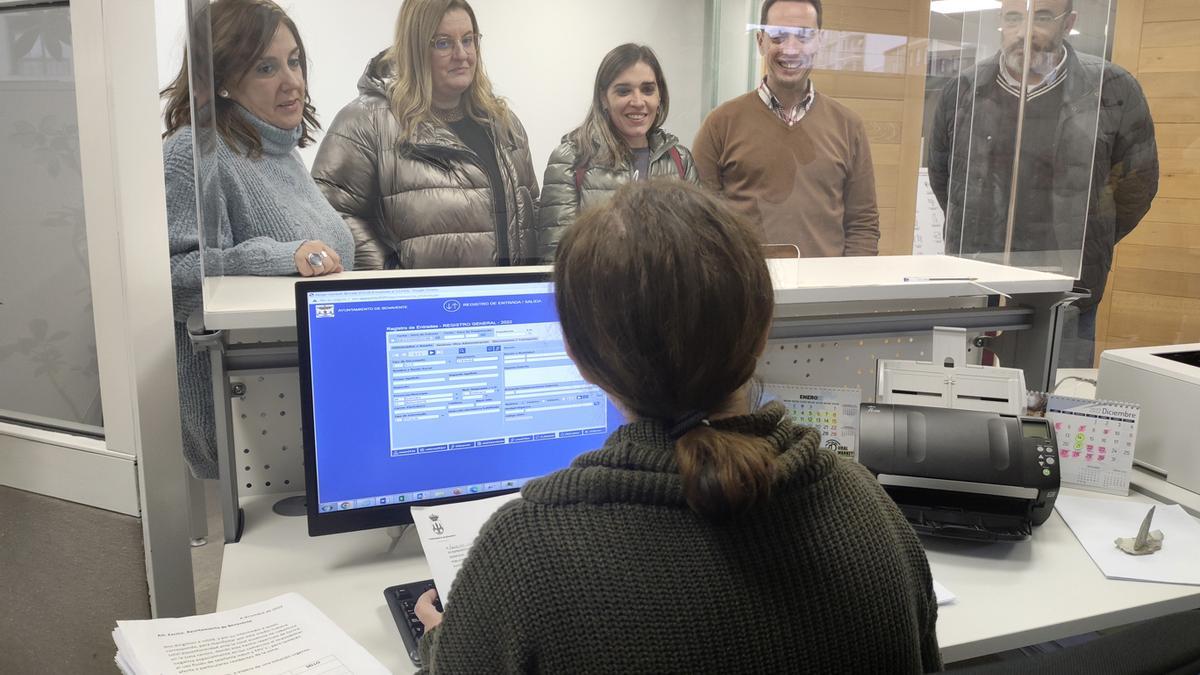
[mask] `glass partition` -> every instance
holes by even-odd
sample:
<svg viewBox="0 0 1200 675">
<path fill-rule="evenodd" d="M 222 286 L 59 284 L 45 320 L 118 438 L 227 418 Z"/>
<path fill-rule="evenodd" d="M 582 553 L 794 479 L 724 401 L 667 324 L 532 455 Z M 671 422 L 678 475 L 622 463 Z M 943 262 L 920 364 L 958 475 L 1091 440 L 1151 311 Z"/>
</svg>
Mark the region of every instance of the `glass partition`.
<svg viewBox="0 0 1200 675">
<path fill-rule="evenodd" d="M 1102 69 L 1090 67 L 1108 51 L 1111 7 L 1107 0 L 1080 1 L 1062 17 L 1039 8 L 1049 0 L 1028 3 L 991 0 L 892 0 L 861 6 L 825 4 L 816 40 L 806 44 L 800 67 L 809 69 L 816 96 L 853 123 L 835 147 L 813 142 L 718 189 L 755 204 L 742 210 L 762 221 L 769 242 L 797 244 L 803 255 L 907 255 L 913 253 L 918 211 L 932 208 L 920 190 L 932 192 L 945 216 L 945 251 L 954 255 L 1080 276 L 1099 113 Z M 763 32 L 760 0 L 619 0 L 601 5 L 540 0 L 474 0 L 478 30 L 478 62 L 523 129 L 527 170 L 504 166 L 508 203 L 495 205 L 513 222 L 533 222 L 530 246 L 508 231 L 512 262 L 526 264 L 544 261 L 541 209 L 554 202 L 551 155 L 589 115 L 598 68 L 608 51 L 627 41 L 647 45 L 656 51 L 671 98 L 663 129 L 696 155 L 705 120 L 714 108 L 753 93 L 778 59 L 768 44 L 775 39 L 787 49 L 794 37 Z M 354 268 L 450 265 L 395 233 L 402 226 L 429 237 L 455 212 L 451 201 L 405 211 L 407 167 L 401 142 L 383 151 L 353 134 L 386 119 L 389 74 L 382 54 L 393 44 L 399 2 L 376 0 L 342 3 L 296 0 L 286 5 L 307 55 L 306 90 L 322 127 L 298 155 L 354 234 Z M 230 246 L 229 198 L 214 151 L 223 142 L 213 123 L 211 103 L 220 92 L 212 74 L 206 0 L 188 0 L 196 132 L 197 204 L 206 279 L 235 273 L 214 250 Z M 472 187 L 471 169 L 435 160 L 430 174 L 439 188 Z M 784 184 L 785 195 L 752 194 L 755 180 Z M 300 260 L 290 270 L 277 262 L 254 274 L 304 273 Z M 1055 84 L 1070 64 L 1087 63 L 1082 75 Z M 349 124 L 364 106 L 375 106 L 367 126 Z M 570 191 L 575 166 L 557 179 Z M 464 256 L 461 264 L 478 264 L 478 258 Z M 793 233 L 792 221 L 806 223 Z M 749 184 L 751 196 L 738 195 Z"/>
<path fill-rule="evenodd" d="M 930 83 L 942 84 L 929 95 L 928 170 L 931 186 L 946 215 L 946 251 L 950 254 L 1080 277 L 1089 207 L 1097 208 L 1102 184 L 1093 191 L 1093 172 L 1110 10 L 1108 2 L 1015 1 L 981 3 L 937 2 L 931 27 Z M 1097 176 L 1108 176 L 1107 166 Z"/>
<path fill-rule="evenodd" d="M 222 232 L 228 225 L 223 225 L 221 213 L 224 208 L 225 196 L 222 192 L 222 166 L 217 157 L 217 147 L 221 142 L 216 125 L 215 88 L 213 75 L 212 38 L 209 11 L 209 0 L 185 0 L 187 9 L 187 66 L 191 96 L 191 114 L 194 155 L 196 220 L 199 228 L 200 267 L 202 278 L 219 278 L 225 275 L 222 251 L 232 244 L 232 232 Z M 206 284 L 203 288 L 203 301 L 207 302 L 213 287 Z"/>
</svg>

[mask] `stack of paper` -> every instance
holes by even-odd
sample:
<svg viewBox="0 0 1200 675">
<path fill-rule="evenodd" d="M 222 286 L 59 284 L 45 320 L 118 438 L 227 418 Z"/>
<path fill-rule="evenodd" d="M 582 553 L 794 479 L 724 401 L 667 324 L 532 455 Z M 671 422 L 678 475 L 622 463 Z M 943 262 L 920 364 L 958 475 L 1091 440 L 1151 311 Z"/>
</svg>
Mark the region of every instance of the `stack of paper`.
<svg viewBox="0 0 1200 675">
<path fill-rule="evenodd" d="M 213 675 L 233 673 L 276 675 L 309 673 L 331 675 L 388 674 L 386 668 L 299 594 L 289 593 L 266 601 L 233 610 L 191 617 L 119 622 L 112 635 L 117 646 L 116 663 L 124 675 Z"/>
</svg>

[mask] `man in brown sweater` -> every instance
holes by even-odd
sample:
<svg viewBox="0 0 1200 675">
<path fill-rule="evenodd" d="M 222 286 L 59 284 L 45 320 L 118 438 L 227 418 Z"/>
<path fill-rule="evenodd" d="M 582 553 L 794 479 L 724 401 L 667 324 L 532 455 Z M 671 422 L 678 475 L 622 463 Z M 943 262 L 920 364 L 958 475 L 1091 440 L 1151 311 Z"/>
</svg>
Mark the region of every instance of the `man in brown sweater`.
<svg viewBox="0 0 1200 675">
<path fill-rule="evenodd" d="M 768 72 L 757 90 L 723 103 L 706 118 L 694 141 L 693 152 L 703 184 L 723 195 L 734 208 L 763 227 L 766 243 L 796 245 L 803 257 L 859 256 L 878 255 L 879 221 L 870 148 L 861 117 L 829 97 L 817 93 L 809 77 L 820 40 L 821 0 L 768 0 L 762 5 L 761 26 L 756 38 Z"/>
</svg>

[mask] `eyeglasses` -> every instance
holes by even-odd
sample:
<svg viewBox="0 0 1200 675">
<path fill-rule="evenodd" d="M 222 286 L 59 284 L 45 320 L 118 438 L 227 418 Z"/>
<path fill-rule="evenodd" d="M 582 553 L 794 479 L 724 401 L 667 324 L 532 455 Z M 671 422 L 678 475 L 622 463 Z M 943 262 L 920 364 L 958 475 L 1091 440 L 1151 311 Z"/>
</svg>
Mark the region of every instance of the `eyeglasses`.
<svg viewBox="0 0 1200 675">
<path fill-rule="evenodd" d="M 1033 13 L 1033 23 L 1038 26 L 1045 27 L 1061 19 L 1071 13 L 1071 9 L 1055 16 L 1051 11 L 1044 10 Z M 1025 22 L 1026 15 L 1022 12 L 1007 12 L 1002 16 L 1002 20 L 1005 25 L 1011 27 L 1019 26 Z"/>
<path fill-rule="evenodd" d="M 482 34 L 478 33 L 471 33 L 463 36 L 457 40 L 448 36 L 436 36 L 429 41 L 435 51 L 444 54 L 451 52 L 456 44 L 460 45 L 465 52 L 472 53 L 477 49 Z"/>
</svg>

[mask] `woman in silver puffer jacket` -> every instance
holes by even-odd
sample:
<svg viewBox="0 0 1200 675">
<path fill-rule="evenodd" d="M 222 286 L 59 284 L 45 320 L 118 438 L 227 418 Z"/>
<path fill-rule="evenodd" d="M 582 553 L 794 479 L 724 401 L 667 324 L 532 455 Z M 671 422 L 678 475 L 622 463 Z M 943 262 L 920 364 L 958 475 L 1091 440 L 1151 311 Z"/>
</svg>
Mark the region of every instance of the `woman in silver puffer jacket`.
<svg viewBox="0 0 1200 675">
<path fill-rule="evenodd" d="M 698 184 L 699 176 L 690 151 L 678 142 L 678 138 L 662 130 L 669 108 L 669 95 L 661 67 L 655 53 L 648 47 L 630 43 L 618 46 L 605 56 L 597 72 L 591 107 L 583 124 L 565 136 L 560 146 L 551 154 L 545 175 L 539 215 L 539 255 L 546 263 L 554 259 L 559 241 L 582 209 L 607 201 L 615 190 L 624 183 L 661 176 L 674 177 Z"/>
<path fill-rule="evenodd" d="M 338 113 L 322 143 L 311 173 L 327 199 L 348 223 L 356 241 L 355 269 L 456 267 L 525 264 L 535 261 L 538 187 L 524 128 L 508 106 L 494 94 L 480 59 L 480 34 L 473 10 L 465 0 L 405 0 L 397 20 L 394 45 L 371 61 L 359 82 L 360 95 Z"/>
</svg>

